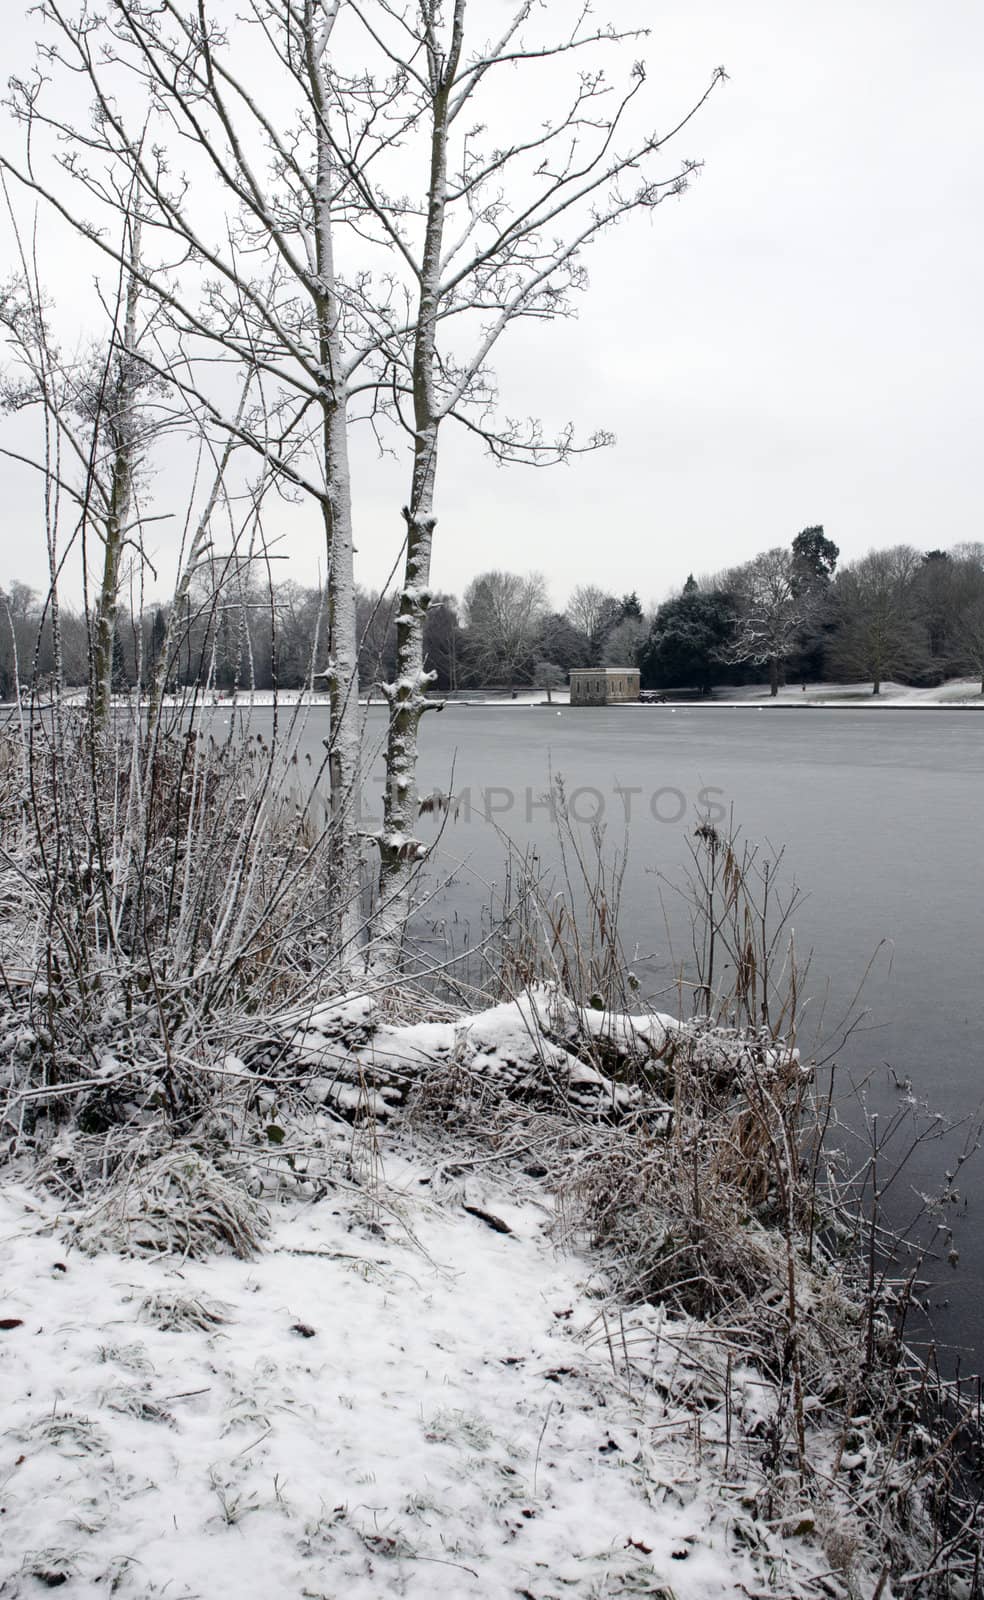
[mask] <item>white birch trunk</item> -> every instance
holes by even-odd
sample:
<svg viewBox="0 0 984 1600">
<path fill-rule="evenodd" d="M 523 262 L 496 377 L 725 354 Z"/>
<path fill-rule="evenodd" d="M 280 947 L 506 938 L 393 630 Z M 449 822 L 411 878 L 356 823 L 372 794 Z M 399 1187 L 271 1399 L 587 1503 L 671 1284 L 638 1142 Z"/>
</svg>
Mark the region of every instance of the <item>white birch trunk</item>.
<svg viewBox="0 0 984 1600">
<path fill-rule="evenodd" d="M 332 962 L 349 967 L 358 958 L 363 920 L 361 905 L 361 864 L 358 826 L 362 769 L 362 732 L 358 693 L 358 659 L 347 419 L 344 393 L 323 402 L 325 467 L 329 486 L 323 508 L 328 560 L 329 699 L 330 703 L 329 760 L 331 820 L 329 856 L 334 907 L 331 932 Z"/>
<path fill-rule="evenodd" d="M 306 17 L 308 74 L 317 123 L 317 213 L 315 218 L 316 308 L 319 349 L 322 454 L 325 485 L 322 507 L 327 559 L 328 683 L 330 710 L 329 749 L 330 813 L 329 864 L 331 899 L 328 960 L 332 966 L 351 967 L 359 956 L 362 926 L 359 821 L 362 769 L 362 733 L 358 694 L 358 642 L 355 595 L 352 502 L 348 444 L 347 392 L 335 270 L 332 201 L 335 177 L 323 72 L 324 56 L 337 8 L 323 18 L 323 31 L 315 38 L 315 12 Z"/>
<path fill-rule="evenodd" d="M 451 91 L 461 54 L 466 0 L 455 0 L 450 49 L 443 57 L 429 22 L 425 25 L 432 103 L 432 122 L 427 218 L 413 350 L 413 390 L 415 425 L 413 474 L 410 502 L 403 512 L 406 525 L 405 575 L 397 616 L 396 680 L 385 688 L 389 709 L 383 829 L 378 841 L 380 853 L 379 896 L 373 943 L 373 961 L 385 966 L 398 965 L 410 911 L 413 882 L 427 848 L 416 836 L 419 805 L 417 778 L 419 721 L 432 704 L 423 692 L 436 675 L 425 670 L 423 632 L 430 597 L 429 586 L 435 517 L 433 511 L 440 419 L 434 376 L 447 188 L 447 152 Z"/>
</svg>

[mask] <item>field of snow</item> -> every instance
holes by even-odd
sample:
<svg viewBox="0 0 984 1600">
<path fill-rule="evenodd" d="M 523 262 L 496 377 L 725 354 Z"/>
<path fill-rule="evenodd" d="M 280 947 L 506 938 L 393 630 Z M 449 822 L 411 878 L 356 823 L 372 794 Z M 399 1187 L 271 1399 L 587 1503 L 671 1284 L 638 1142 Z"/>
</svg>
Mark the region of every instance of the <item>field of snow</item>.
<svg viewBox="0 0 984 1600">
<path fill-rule="evenodd" d="M 963 678 L 950 680 L 941 686 L 914 688 L 890 681 L 883 682 L 878 696 L 873 695 L 871 682 L 845 683 L 809 683 L 804 690 L 800 684 L 783 686 L 775 697 L 770 696 L 767 685 L 752 685 L 717 690 L 713 701 L 704 703 L 719 706 L 728 704 L 743 705 L 751 703 L 778 706 L 818 705 L 832 707 L 862 707 L 874 709 L 903 706 L 912 708 L 984 706 L 979 679 Z"/>
<path fill-rule="evenodd" d="M 583 1256 L 558 1254 L 548 1238 L 553 1208 L 532 1176 L 509 1186 L 464 1179 L 434 1200 L 434 1162 L 391 1155 L 385 1183 L 341 1182 L 315 1203 L 278 1208 L 266 1250 L 254 1260 L 86 1256 L 72 1244 L 68 1218 L 30 1192 L 9 1188 L 0 1200 L 2 1435 L 0 1463 L 0 1595 L 16 1600 L 59 1586 L 66 1595 L 218 1600 L 252 1596 L 363 1600 L 382 1595 L 463 1600 L 567 1600 L 636 1595 L 686 1600 L 792 1593 L 827 1567 L 817 1545 L 751 1514 L 755 1491 L 735 1455 L 730 1472 L 720 1470 L 726 1426 L 712 1344 L 701 1344 L 700 1329 L 652 1311 L 613 1314 L 597 1269 Z M 754 1420 L 761 1392 L 751 1371 L 730 1373 L 733 1416 Z"/>
</svg>

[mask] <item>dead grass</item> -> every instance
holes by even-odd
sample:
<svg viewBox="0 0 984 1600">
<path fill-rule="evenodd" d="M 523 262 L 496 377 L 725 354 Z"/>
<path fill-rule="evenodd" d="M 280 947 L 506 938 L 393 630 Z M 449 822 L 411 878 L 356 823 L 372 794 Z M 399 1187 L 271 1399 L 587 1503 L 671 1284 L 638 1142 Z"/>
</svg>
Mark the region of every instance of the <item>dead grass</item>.
<svg viewBox="0 0 984 1600">
<path fill-rule="evenodd" d="M 212 1332 L 230 1322 L 229 1308 L 217 1301 L 202 1295 L 195 1297 L 178 1291 L 160 1290 L 142 1298 L 139 1310 L 141 1319 L 165 1331 L 199 1331 Z"/>
<path fill-rule="evenodd" d="M 258 1254 L 270 1225 L 265 1209 L 251 1197 L 239 1179 L 227 1177 L 212 1162 L 188 1145 L 180 1144 L 142 1166 L 133 1167 L 126 1176 L 92 1201 L 77 1223 L 76 1235 L 80 1245 L 91 1254 L 110 1249 L 123 1254 L 170 1254 L 197 1259 L 224 1253 L 248 1260 Z"/>
</svg>

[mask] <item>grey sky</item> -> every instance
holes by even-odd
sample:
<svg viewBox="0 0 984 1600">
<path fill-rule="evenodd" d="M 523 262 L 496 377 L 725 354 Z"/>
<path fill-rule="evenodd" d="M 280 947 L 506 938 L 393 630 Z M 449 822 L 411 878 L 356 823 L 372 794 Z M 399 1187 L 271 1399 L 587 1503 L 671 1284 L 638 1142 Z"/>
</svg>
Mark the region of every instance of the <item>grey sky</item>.
<svg viewBox="0 0 984 1600">
<path fill-rule="evenodd" d="M 576 322 L 515 331 L 496 356 L 506 411 L 615 430 L 618 447 L 556 470 L 498 469 L 459 435 L 443 449 L 434 585 L 460 593 L 473 574 L 491 565 L 544 571 L 557 605 L 582 581 L 658 599 L 687 575 L 733 564 L 819 520 L 848 559 L 873 545 L 909 541 L 923 548 L 982 536 L 977 499 L 982 432 L 982 171 L 984 12 L 973 0 L 808 3 L 804 0 L 694 0 L 669 6 L 630 0 L 621 6 L 653 28 L 644 46 L 657 122 L 670 122 L 722 63 L 730 75 L 676 149 L 706 162 L 688 194 L 612 233 L 588 258 L 592 282 Z M 367 438 L 355 450 L 360 581 L 382 582 L 398 551 L 405 467 L 376 459 Z M 23 473 L 4 465 L 0 581 L 43 577 L 37 500 Z M 322 556 L 314 515 L 284 512 L 283 574 L 313 582 Z M 27 64 L 33 25 L 13 15 L 5 27 L 7 62 Z"/>
</svg>

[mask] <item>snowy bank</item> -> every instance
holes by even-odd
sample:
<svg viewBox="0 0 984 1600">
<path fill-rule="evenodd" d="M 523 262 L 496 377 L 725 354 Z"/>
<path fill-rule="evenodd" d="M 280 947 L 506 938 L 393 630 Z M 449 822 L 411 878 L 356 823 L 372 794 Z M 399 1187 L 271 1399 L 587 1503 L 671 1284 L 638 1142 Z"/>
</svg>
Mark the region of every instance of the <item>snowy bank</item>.
<svg viewBox="0 0 984 1600">
<path fill-rule="evenodd" d="M 870 1325 L 881 1368 L 864 1367 L 865 1304 L 839 1263 L 820 1248 L 800 1201 L 800 1173 L 782 1144 L 807 1076 L 795 1053 L 764 1037 L 655 1015 L 626 1016 L 582 1008 L 547 987 L 473 1014 L 435 1014 L 392 992 L 346 995 L 268 1033 L 250 1058 L 216 1061 L 198 1120 L 175 1140 L 155 1117 L 99 1134 L 67 1121 L 35 1136 L 36 1159 L 0 1197 L 0 1379 L 3 1385 L 0 1595 L 20 1600 L 54 1586 L 80 1597 L 366 1596 L 698 1600 L 764 1595 L 880 1600 L 971 1591 L 912 1586 L 940 1549 L 928 1495 L 934 1448 L 892 1354 L 891 1328 L 880 1310 Z"/>
<path fill-rule="evenodd" d="M 70 1596 L 267 1597 L 392 1595 L 482 1600 L 635 1595 L 696 1600 L 761 1593 L 848 1594 L 830 1562 L 837 1540 L 795 1509 L 765 1518 L 762 1479 L 742 1440 L 769 1416 L 769 1385 L 740 1363 L 726 1364 L 711 1332 L 646 1308 L 623 1314 L 611 1305 L 597 1262 L 553 1246 L 554 1207 L 534 1179 L 466 1180 L 452 1199 L 435 1190 L 435 1159 L 386 1154 L 386 1182 L 351 1171 L 351 1137 L 336 1130 L 331 1148 L 339 1172 L 317 1204 L 279 1206 L 267 1248 L 257 1260 L 85 1256 L 69 1242 L 70 1218 L 51 1202 L 12 1188 L 0 1200 L 3 1257 L 3 1546 L 0 1593 L 19 1600 L 59 1585 Z"/>
</svg>

